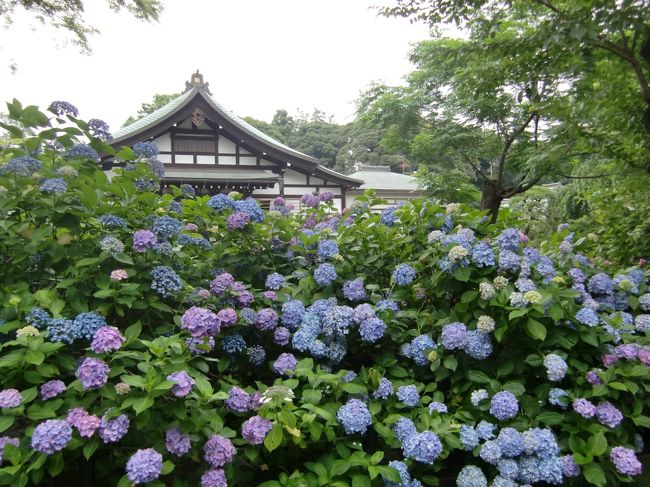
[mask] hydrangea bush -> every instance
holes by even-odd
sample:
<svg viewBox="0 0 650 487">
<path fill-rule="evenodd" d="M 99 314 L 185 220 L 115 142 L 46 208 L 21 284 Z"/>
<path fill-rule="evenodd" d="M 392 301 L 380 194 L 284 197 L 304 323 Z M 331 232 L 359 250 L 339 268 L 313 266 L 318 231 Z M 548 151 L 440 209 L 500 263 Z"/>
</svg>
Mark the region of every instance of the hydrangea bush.
<svg viewBox="0 0 650 487">
<path fill-rule="evenodd" d="M 615 485 L 636 480 L 642 472 L 650 418 L 650 298 L 647 275 L 640 269 L 602 270 L 580 252 L 582 241 L 563 227 L 543 248 L 533 248 L 517 229 L 490 225 L 482 213 L 457 205 L 443 207 L 422 199 L 376 214 L 367 209 L 380 202 L 370 193 L 351 209 L 336 214 L 329 195 L 306 195 L 298 212 L 278 197 L 267 213 L 243 194 L 197 196 L 192 188 L 175 188 L 162 196 L 158 191 L 162 165 L 156 162 L 156 149 L 146 142 L 113 150 L 105 123 L 83 123 L 74 107 L 56 102 L 49 115 L 15 102 L 9 104 L 9 143 L 0 153 L 0 208 L 2 279 L 0 290 L 0 485 L 215 486 L 418 486 Z M 99 154 L 114 156 L 121 164 L 109 178 L 98 164 Z"/>
</svg>

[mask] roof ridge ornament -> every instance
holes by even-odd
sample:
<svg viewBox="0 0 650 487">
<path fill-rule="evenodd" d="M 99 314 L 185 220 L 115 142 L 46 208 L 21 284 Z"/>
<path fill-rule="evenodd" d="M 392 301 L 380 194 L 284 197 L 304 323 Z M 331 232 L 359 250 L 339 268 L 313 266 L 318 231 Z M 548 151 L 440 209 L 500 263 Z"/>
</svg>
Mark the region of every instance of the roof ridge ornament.
<svg viewBox="0 0 650 487">
<path fill-rule="evenodd" d="M 197 68 L 196 72 L 191 75 L 190 80 L 185 82 L 185 93 L 195 87 L 204 88 L 202 89 L 208 93 L 206 94 L 212 95 L 208 87 L 209 83 L 203 81 L 203 76 Z"/>
</svg>

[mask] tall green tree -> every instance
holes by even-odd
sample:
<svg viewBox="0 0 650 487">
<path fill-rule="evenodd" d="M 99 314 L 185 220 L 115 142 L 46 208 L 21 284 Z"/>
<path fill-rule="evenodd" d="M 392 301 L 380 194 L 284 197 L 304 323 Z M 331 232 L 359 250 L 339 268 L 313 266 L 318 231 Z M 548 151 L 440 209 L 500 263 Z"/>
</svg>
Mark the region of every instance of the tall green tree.
<svg viewBox="0 0 650 487">
<path fill-rule="evenodd" d="M 89 24 L 85 18 L 84 0 L 0 0 L 0 16 L 10 23 L 17 8 L 21 8 L 31 14 L 44 25 L 49 25 L 69 32 L 73 38 L 73 43 L 85 52 L 91 52 L 89 36 L 99 32 L 96 28 Z M 163 6 L 161 0 L 107 0 L 107 4 L 113 11 L 120 12 L 126 10 L 138 19 L 150 22 L 159 20 L 159 17 L 163 10 Z"/>
</svg>

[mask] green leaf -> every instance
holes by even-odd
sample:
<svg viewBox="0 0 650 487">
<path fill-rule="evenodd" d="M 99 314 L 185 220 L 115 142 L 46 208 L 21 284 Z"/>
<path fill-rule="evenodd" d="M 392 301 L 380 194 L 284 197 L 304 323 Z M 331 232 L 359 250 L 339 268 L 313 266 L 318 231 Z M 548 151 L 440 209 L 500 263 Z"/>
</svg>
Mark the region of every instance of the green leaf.
<svg viewBox="0 0 650 487">
<path fill-rule="evenodd" d="M 593 435 L 588 439 L 586 447 L 588 453 L 595 457 L 603 454 L 607 449 L 608 444 L 606 439 L 603 433 L 598 433 Z"/>
<path fill-rule="evenodd" d="M 282 442 L 283 436 L 283 429 L 281 425 L 276 422 L 273 427 L 264 440 L 264 444 L 267 450 L 271 452 L 278 448 Z"/>
<path fill-rule="evenodd" d="M 139 321 L 134 324 L 128 327 L 124 332 L 125 342 L 126 345 L 130 344 L 131 342 L 139 337 L 142 328 Z"/>
<path fill-rule="evenodd" d="M 44 353 L 38 350 L 27 350 L 24 358 L 25 362 L 36 365 L 40 365 L 44 361 L 45 357 Z"/>
<path fill-rule="evenodd" d="M 332 464 L 330 471 L 330 476 L 335 477 L 340 476 L 346 473 L 350 467 L 349 463 L 345 460 L 335 460 Z"/>
<path fill-rule="evenodd" d="M 161 475 L 166 475 L 170 473 L 174 470 L 175 466 L 174 463 L 169 460 L 167 460 L 163 462 L 163 467 L 161 471 Z"/>
<path fill-rule="evenodd" d="M 607 483 L 606 478 L 601 466 L 595 463 L 591 463 L 582 466 L 584 478 L 590 483 L 595 485 L 599 487 L 604 487 Z"/>
<path fill-rule="evenodd" d="M 380 450 L 379 450 L 372 455 L 370 460 L 371 464 L 376 465 L 380 463 L 384 457 L 384 452 Z"/>
<path fill-rule="evenodd" d="M 555 412 L 543 412 L 536 417 L 537 421 L 544 424 L 553 425 L 561 424 L 563 421 L 563 415 Z"/>
<path fill-rule="evenodd" d="M 492 380 L 488 375 L 481 371 L 473 370 L 471 370 L 467 372 L 467 376 L 469 380 L 476 383 L 489 384 Z"/>
<path fill-rule="evenodd" d="M 455 371 L 457 367 L 458 363 L 457 359 L 453 356 L 446 356 L 443 362 L 444 367 L 450 370 Z"/>
<path fill-rule="evenodd" d="M 132 406 L 137 415 L 154 405 L 154 399 L 148 395 L 144 397 L 138 398 L 134 400 Z"/>
<path fill-rule="evenodd" d="M 303 401 L 314 405 L 318 404 L 322 397 L 321 391 L 312 389 L 307 389 L 302 391 L 302 397 Z"/>
<path fill-rule="evenodd" d="M 344 383 L 341 387 L 342 390 L 348 393 L 353 394 L 363 394 L 367 393 L 367 388 L 364 386 L 360 384 L 350 383 Z"/>
<path fill-rule="evenodd" d="M 513 310 L 509 313 L 509 321 L 514 319 L 525 315 L 529 312 L 529 308 L 521 308 Z"/>
<path fill-rule="evenodd" d="M 110 297 L 114 295 L 116 291 L 112 289 L 102 289 L 93 293 L 93 296 L 97 298 L 105 298 Z"/>
<path fill-rule="evenodd" d="M 638 426 L 640 426 L 646 428 L 650 428 L 650 417 L 641 415 L 632 418 L 633 422 Z"/>
<path fill-rule="evenodd" d="M 122 253 L 120 254 L 115 254 L 114 253 L 113 258 L 119 262 L 126 263 L 124 264 L 134 265 L 134 261 L 133 260 L 129 255 Z"/>
<path fill-rule="evenodd" d="M 531 338 L 538 340 L 544 340 L 546 337 L 547 331 L 545 326 L 541 323 L 532 319 L 528 319 L 526 326 L 526 330 Z"/>
<path fill-rule="evenodd" d="M 365 475 L 355 475 L 352 479 L 352 487 L 371 487 L 371 481 L 369 477 Z"/>
<path fill-rule="evenodd" d="M 3 416 L 0 416 L 0 433 L 4 432 L 5 431 L 12 426 L 15 420 L 14 416 L 1 415 Z"/>
<path fill-rule="evenodd" d="M 99 441 L 97 438 L 93 438 L 92 440 L 85 444 L 83 450 L 83 454 L 85 459 L 88 460 L 92 457 L 93 453 L 95 452 L 99 445 Z"/>
<path fill-rule="evenodd" d="M 453 274 L 456 280 L 463 282 L 467 282 L 469 280 L 471 273 L 471 268 L 469 267 L 460 267 L 455 270 Z"/>
<path fill-rule="evenodd" d="M 202 376 L 200 376 L 195 378 L 195 383 L 197 388 L 202 395 L 207 396 L 211 396 L 214 392 L 212 386 L 208 380 Z"/>
</svg>

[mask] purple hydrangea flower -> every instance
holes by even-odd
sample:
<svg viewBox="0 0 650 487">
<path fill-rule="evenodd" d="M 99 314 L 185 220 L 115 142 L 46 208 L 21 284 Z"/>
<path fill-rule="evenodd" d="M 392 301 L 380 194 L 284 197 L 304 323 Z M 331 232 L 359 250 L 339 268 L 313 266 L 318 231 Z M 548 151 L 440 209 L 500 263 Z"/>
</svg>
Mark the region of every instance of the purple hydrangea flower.
<svg viewBox="0 0 650 487">
<path fill-rule="evenodd" d="M 468 336 L 466 327 L 463 323 L 456 322 L 445 325 L 442 330 L 441 341 L 443 346 L 448 350 L 463 349 L 467 344 Z"/>
<path fill-rule="evenodd" d="M 43 384 L 40 389 L 40 395 L 43 400 L 47 400 L 57 396 L 66 390 L 66 386 L 64 382 L 60 380 L 52 380 Z"/>
<path fill-rule="evenodd" d="M 48 455 L 55 453 L 65 448 L 72 439 L 72 427 L 64 420 L 47 420 L 36 427 L 32 434 L 31 443 L 31 447 L 38 452 Z"/>
<path fill-rule="evenodd" d="M 265 282 L 265 287 L 268 289 L 277 291 L 283 287 L 285 283 L 285 278 L 280 274 L 275 272 L 268 275 Z"/>
<path fill-rule="evenodd" d="M 184 288 L 181 280 L 174 270 L 166 266 L 155 266 L 151 272 L 152 278 L 151 289 L 163 297 L 169 297 L 179 292 Z"/>
<path fill-rule="evenodd" d="M 225 328 L 234 325 L 237 321 L 237 313 L 234 309 L 230 308 L 226 308 L 221 310 L 217 313 L 217 317 L 220 322 L 221 327 Z"/>
<path fill-rule="evenodd" d="M 216 335 L 220 330 L 220 320 L 216 314 L 209 310 L 201 307 L 193 306 L 185 312 L 181 318 L 181 327 L 189 331 L 192 336 L 197 338 L 212 335 Z"/>
<path fill-rule="evenodd" d="M 229 196 L 220 193 L 211 197 L 207 203 L 212 209 L 218 212 L 222 212 L 228 209 L 234 209 L 235 203 Z"/>
<path fill-rule="evenodd" d="M 478 268 L 482 268 L 489 267 L 495 265 L 495 259 L 494 254 L 492 248 L 489 243 L 484 241 L 479 241 L 473 248 L 471 252 L 471 256 L 472 260 Z"/>
<path fill-rule="evenodd" d="M 291 334 L 288 328 L 280 326 L 280 327 L 275 328 L 273 335 L 273 339 L 274 343 L 282 346 L 286 345 L 290 342 Z"/>
<path fill-rule="evenodd" d="M 228 273 L 221 273 L 212 280 L 210 284 L 210 289 L 212 293 L 217 296 L 223 295 L 235 282 L 235 281 L 232 275 Z"/>
<path fill-rule="evenodd" d="M 128 431 L 130 423 L 127 415 L 121 414 L 120 416 L 110 419 L 105 415 L 101 420 L 99 427 L 99 435 L 103 442 L 106 444 L 114 443 L 120 441 L 125 436 Z"/>
<path fill-rule="evenodd" d="M 103 353 L 120 349 L 125 340 L 125 339 L 118 328 L 111 326 L 103 326 L 96 331 L 90 346 L 91 350 L 96 353 Z"/>
<path fill-rule="evenodd" d="M 237 211 L 227 217 L 226 224 L 228 230 L 239 230 L 244 229 L 251 220 L 250 216 L 246 213 L 239 211 Z"/>
<path fill-rule="evenodd" d="M 182 434 L 178 428 L 172 428 L 166 432 L 166 439 L 165 444 L 167 449 L 170 453 L 179 457 L 185 455 L 189 451 L 191 444 L 190 436 Z"/>
<path fill-rule="evenodd" d="M 76 371 L 76 375 L 82 383 L 84 389 L 87 390 L 97 389 L 103 386 L 108 380 L 109 367 L 104 361 L 94 358 L 85 358 Z"/>
<path fill-rule="evenodd" d="M 77 108 L 69 102 L 63 101 L 53 101 L 48 108 L 49 111 L 60 117 L 64 115 L 72 116 L 73 117 L 77 117 L 79 113 Z"/>
<path fill-rule="evenodd" d="M 420 398 L 419 394 L 415 385 L 399 386 L 396 394 L 398 399 L 406 405 L 412 407 L 414 407 L 418 405 Z"/>
<path fill-rule="evenodd" d="M 177 371 L 167 376 L 167 380 L 177 383 L 171 389 L 172 394 L 177 397 L 184 397 L 188 395 L 191 391 L 195 383 L 194 379 L 185 371 Z"/>
<path fill-rule="evenodd" d="M 588 288 L 591 293 L 599 295 L 609 295 L 613 293 L 614 289 L 614 284 L 611 278 L 607 274 L 603 273 L 598 273 L 590 278 L 588 284 Z"/>
<path fill-rule="evenodd" d="M 506 250 L 514 252 L 518 251 L 521 245 L 521 236 L 519 230 L 512 228 L 508 228 L 501 233 L 497 238 L 497 244 L 501 250 Z"/>
<path fill-rule="evenodd" d="M 622 413 L 612 404 L 608 402 L 601 402 L 596 408 L 596 414 L 598 419 L 600 423 L 611 428 L 618 426 L 623 419 Z"/>
<path fill-rule="evenodd" d="M 232 462 L 233 457 L 236 452 L 235 448 L 230 440 L 220 435 L 213 435 L 204 445 L 204 456 L 207 462 L 213 467 L 218 468 Z"/>
<path fill-rule="evenodd" d="M 585 418 L 592 418 L 596 413 L 596 408 L 589 400 L 582 398 L 578 398 L 573 401 L 572 406 L 574 411 L 579 414 Z"/>
<path fill-rule="evenodd" d="M 16 389 L 11 388 L 0 391 L 0 408 L 14 408 L 19 406 L 22 400 L 20 392 Z"/>
<path fill-rule="evenodd" d="M 503 420 L 514 418 L 517 414 L 519 409 L 519 405 L 515 395 L 508 391 L 500 391 L 493 396 L 491 402 L 490 413 L 498 419 Z"/>
<path fill-rule="evenodd" d="M 226 487 L 228 486 L 224 471 L 221 469 L 212 469 L 207 471 L 202 475 L 201 480 L 201 487 Z"/>
<path fill-rule="evenodd" d="M 139 230 L 133 233 L 133 247 L 136 252 L 145 252 L 148 248 L 152 248 L 157 243 L 157 239 L 156 235 L 152 232 L 148 230 Z"/>
<path fill-rule="evenodd" d="M 292 353 L 282 353 L 278 358 L 273 364 L 273 368 L 275 372 L 281 375 L 287 375 L 294 370 L 297 364 L 297 360 Z"/>
<path fill-rule="evenodd" d="M 339 249 L 337 243 L 333 240 L 322 240 L 318 242 L 318 248 L 317 253 L 320 258 L 324 260 L 327 260 L 332 258 L 339 253 Z"/>
<path fill-rule="evenodd" d="M 233 386 L 230 390 L 227 398 L 225 402 L 226 407 L 232 411 L 241 413 L 245 413 L 251 408 L 250 403 L 250 395 L 245 391 L 237 386 Z"/>
<path fill-rule="evenodd" d="M 90 438 L 101 425 L 101 421 L 99 417 L 90 414 L 81 407 L 77 407 L 69 410 L 67 416 L 66 421 L 72 426 L 77 429 L 81 437 Z"/>
<path fill-rule="evenodd" d="M 337 278 L 337 274 L 335 268 L 332 264 L 328 263 L 323 263 L 318 266 L 315 270 L 313 275 L 314 279 L 319 285 L 324 287 L 329 285 Z"/>
<path fill-rule="evenodd" d="M 581 467 L 577 464 L 573 455 L 565 455 L 560 458 L 562 466 L 562 472 L 565 477 L 569 478 L 578 477 L 581 472 Z"/>
<path fill-rule="evenodd" d="M 298 327 L 305 313 L 305 307 L 303 303 L 298 300 L 293 299 L 288 301 L 282 305 L 282 323 L 290 329 L 294 329 Z"/>
<path fill-rule="evenodd" d="M 345 298 L 351 301 L 356 302 L 363 301 L 367 299 L 367 295 L 363 281 L 359 278 L 350 281 L 346 281 L 343 286 L 343 293 Z"/>
<path fill-rule="evenodd" d="M 127 478 L 135 484 L 141 484 L 150 482 L 157 479 L 161 473 L 163 465 L 163 459 L 162 455 L 152 448 L 138 450 L 131 456 L 126 465 Z"/>
<path fill-rule="evenodd" d="M 273 427 L 272 422 L 259 416 L 254 416 L 246 420 L 242 425 L 242 437 L 249 443 L 253 445 L 258 445 L 262 444 L 266 436 Z"/>
<path fill-rule="evenodd" d="M 582 307 L 576 315 L 576 320 L 583 324 L 591 327 L 596 326 L 600 323 L 600 319 L 598 315 L 594 309 L 589 307 Z"/>
<path fill-rule="evenodd" d="M 642 465 L 638 460 L 633 450 L 619 446 L 612 448 L 610 455 L 610 459 L 620 474 L 625 475 L 631 475 L 633 476 L 642 474 Z"/>
<path fill-rule="evenodd" d="M 340 407 L 337 413 L 337 419 L 344 427 L 346 434 L 352 434 L 357 433 L 364 434 L 372 423 L 372 418 L 366 404 L 358 399 L 349 399 L 346 404 Z"/>
<path fill-rule="evenodd" d="M 266 308 L 259 311 L 257 316 L 256 327 L 260 330 L 272 330 L 277 326 L 278 322 L 278 315 L 276 311 L 271 308 Z"/>
</svg>

